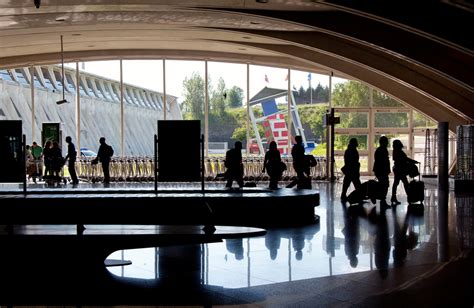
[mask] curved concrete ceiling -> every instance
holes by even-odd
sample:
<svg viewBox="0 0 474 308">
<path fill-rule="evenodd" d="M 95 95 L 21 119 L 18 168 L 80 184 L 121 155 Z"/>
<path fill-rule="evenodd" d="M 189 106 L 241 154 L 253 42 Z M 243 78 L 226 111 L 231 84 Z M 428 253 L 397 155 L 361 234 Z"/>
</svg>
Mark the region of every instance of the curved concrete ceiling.
<svg viewBox="0 0 474 308">
<path fill-rule="evenodd" d="M 350 77 L 363 81 L 396 97 L 437 121 L 449 121 L 452 131 L 459 124 L 473 123 L 474 116 L 473 89 L 474 83 L 473 38 L 468 29 L 474 29 L 473 8 L 463 1 L 425 2 L 421 4 L 407 3 L 394 5 L 352 1 L 280 0 L 229 0 L 213 1 L 201 0 L 153 1 L 149 0 L 125 1 L 43 0 L 39 9 L 35 8 L 32 1 L 18 1 L 0 1 L 0 68 L 56 63 L 60 61 L 60 35 L 64 36 L 65 61 L 80 61 L 104 59 L 137 58 L 201 59 L 238 62 L 285 67 Z"/>
</svg>

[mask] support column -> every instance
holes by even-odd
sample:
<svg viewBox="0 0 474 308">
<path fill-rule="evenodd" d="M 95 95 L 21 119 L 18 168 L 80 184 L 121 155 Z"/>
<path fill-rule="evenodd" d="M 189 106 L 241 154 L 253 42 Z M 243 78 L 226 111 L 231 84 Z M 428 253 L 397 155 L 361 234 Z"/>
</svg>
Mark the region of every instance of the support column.
<svg viewBox="0 0 474 308">
<path fill-rule="evenodd" d="M 438 125 L 438 189 L 440 190 L 449 191 L 449 171 L 448 158 L 449 154 L 448 149 L 448 145 L 449 129 L 448 122 L 439 122 Z"/>
<path fill-rule="evenodd" d="M 329 75 L 329 99 L 328 97 L 329 103 L 329 109 L 327 110 L 326 117 L 326 178 L 331 181 L 331 171 L 330 173 L 332 162 L 331 164 L 330 150 L 331 146 L 330 141 L 330 135 L 331 137 L 329 118 L 329 113 L 332 108 L 332 78 L 333 74 L 332 71 Z"/>
<path fill-rule="evenodd" d="M 35 141 L 35 100 L 34 95 L 35 97 L 34 77 L 34 68 L 32 65 L 30 68 L 30 75 L 31 79 L 30 83 L 31 95 L 31 130 L 32 128 L 31 137 L 31 142 Z M 41 144 L 41 140 L 39 143 Z"/>
<path fill-rule="evenodd" d="M 163 105 L 162 103 L 163 109 L 163 120 L 167 120 L 167 106 L 166 99 L 167 101 L 166 92 L 166 70 L 165 59 L 163 59 Z"/>
<path fill-rule="evenodd" d="M 292 96 L 291 93 L 291 71 L 289 67 L 288 69 L 287 76 L 288 74 L 287 82 L 288 80 L 287 89 L 287 93 L 288 113 L 288 155 L 292 154 L 291 153 L 292 142 L 292 122 L 291 103 Z"/>
<path fill-rule="evenodd" d="M 76 121 L 76 141 L 78 157 L 80 157 L 81 140 L 80 135 L 81 137 L 81 126 L 80 120 L 81 122 L 80 114 L 81 116 L 80 109 L 80 89 L 79 85 L 80 79 L 79 66 L 79 62 L 76 62 L 76 111 L 75 115 Z"/>
<path fill-rule="evenodd" d="M 121 114 L 120 129 L 121 141 L 120 145 L 121 151 L 121 155 L 123 158 L 124 154 L 124 96 L 123 75 L 123 62 L 121 58 L 120 60 L 120 116 Z"/>
<path fill-rule="evenodd" d="M 247 84 L 246 103 L 247 108 L 246 127 L 247 138 L 246 147 L 246 156 L 249 156 L 250 148 L 250 101 L 249 77 L 250 73 L 249 72 L 249 63 L 247 63 L 247 74 L 246 78 Z"/>
<path fill-rule="evenodd" d="M 409 150 L 410 154 L 410 158 L 411 157 L 414 159 L 415 150 L 414 152 L 414 137 L 413 130 L 414 132 L 413 117 L 413 109 L 410 108 L 409 112 L 408 113 L 408 124 L 409 128 L 408 145 Z"/>
<path fill-rule="evenodd" d="M 371 175 L 373 174 L 372 168 L 374 161 L 374 156 L 375 150 L 374 148 L 375 138 L 374 134 L 375 130 L 375 117 L 373 105 L 373 95 L 374 89 L 371 87 L 369 87 L 369 108 L 368 119 L 369 123 L 368 130 L 369 132 L 367 137 L 368 145 L 367 143 L 368 157 L 368 174 Z"/>
<path fill-rule="evenodd" d="M 208 121 L 209 105 L 208 76 L 208 62 L 206 59 L 205 64 L 205 95 L 204 118 L 205 116 L 204 123 L 205 131 L 204 138 L 205 154 L 204 152 L 205 157 L 208 157 L 208 144 L 209 138 L 208 133 L 209 133 L 208 129 L 209 129 Z"/>
</svg>

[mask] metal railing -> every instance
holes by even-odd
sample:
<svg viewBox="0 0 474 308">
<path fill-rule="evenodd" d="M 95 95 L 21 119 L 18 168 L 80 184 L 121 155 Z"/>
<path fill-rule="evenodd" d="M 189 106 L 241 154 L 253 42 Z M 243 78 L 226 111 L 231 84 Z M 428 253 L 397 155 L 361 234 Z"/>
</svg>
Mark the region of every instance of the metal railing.
<svg viewBox="0 0 474 308">
<path fill-rule="evenodd" d="M 111 181 L 122 182 L 154 182 L 154 161 L 152 156 L 134 156 L 132 157 L 116 157 L 111 160 L 110 167 L 110 175 Z M 93 182 L 100 182 L 103 178 L 103 174 L 101 164 L 91 164 L 92 158 L 82 158 L 76 162 L 76 170 L 79 177 L 82 181 Z M 224 158 L 218 157 L 208 157 L 204 159 L 205 181 L 223 181 L 226 169 L 224 165 Z M 263 157 L 243 158 L 244 172 L 244 180 L 268 180 L 268 174 L 262 173 L 263 165 Z M 321 180 L 325 179 L 326 171 L 326 157 L 316 157 L 317 163 L 316 167 L 311 167 L 311 177 L 316 180 Z M 296 176 L 293 167 L 291 158 L 281 158 L 287 167 L 282 176 L 282 181 L 287 181 Z"/>
</svg>

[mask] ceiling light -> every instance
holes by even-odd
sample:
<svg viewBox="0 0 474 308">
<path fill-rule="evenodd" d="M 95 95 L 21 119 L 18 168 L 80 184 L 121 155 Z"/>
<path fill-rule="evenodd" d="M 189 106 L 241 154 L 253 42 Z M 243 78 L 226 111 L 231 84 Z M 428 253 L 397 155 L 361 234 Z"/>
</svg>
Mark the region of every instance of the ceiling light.
<svg viewBox="0 0 474 308">
<path fill-rule="evenodd" d="M 62 22 L 66 20 L 67 18 L 63 16 L 59 17 L 58 16 L 55 20 L 59 22 Z"/>
</svg>

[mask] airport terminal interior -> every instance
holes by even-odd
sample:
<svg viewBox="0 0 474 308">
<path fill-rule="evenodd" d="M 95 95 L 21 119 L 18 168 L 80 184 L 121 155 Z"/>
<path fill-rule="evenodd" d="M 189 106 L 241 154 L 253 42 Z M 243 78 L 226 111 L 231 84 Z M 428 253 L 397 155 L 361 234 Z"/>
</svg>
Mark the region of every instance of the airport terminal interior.
<svg viewBox="0 0 474 308">
<path fill-rule="evenodd" d="M 5 164 L 0 173 L 0 306 L 13 306 L 286 307 L 472 307 L 474 303 L 474 145 L 474 41 L 468 30 L 474 28 L 473 3 L 461 0 L 420 2 L 375 3 L 331 0 L 135 1 L 22 0 L 0 2 L 0 159 Z M 386 197 L 374 172 L 375 152 L 386 136 L 389 141 L 390 182 Z M 346 148 L 356 140 L 362 190 L 352 184 L 344 197 L 343 181 L 351 174 L 344 168 Z M 416 162 L 407 179 L 392 191 L 392 185 L 399 180 L 392 171 L 395 145 L 400 140 L 403 152 Z M 284 166 L 276 189 L 264 168 L 266 153 L 273 142 Z M 306 173 L 310 181 L 303 182 L 291 155 L 298 135 L 306 154 L 315 158 Z M 229 152 L 237 146 L 241 142 L 243 185 L 230 181 Z M 45 159 L 49 141 L 61 153 L 54 164 Z M 71 151 L 78 154 L 76 160 L 64 159 Z"/>
</svg>

